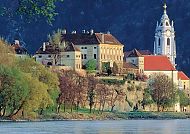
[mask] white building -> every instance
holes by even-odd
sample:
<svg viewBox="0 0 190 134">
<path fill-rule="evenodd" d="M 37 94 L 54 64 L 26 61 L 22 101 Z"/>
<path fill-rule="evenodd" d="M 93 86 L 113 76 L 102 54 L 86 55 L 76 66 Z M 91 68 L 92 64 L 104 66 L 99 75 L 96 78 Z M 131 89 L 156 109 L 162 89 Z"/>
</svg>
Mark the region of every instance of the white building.
<svg viewBox="0 0 190 134">
<path fill-rule="evenodd" d="M 175 62 L 176 56 L 176 45 L 175 38 L 174 23 L 172 20 L 170 23 L 170 20 L 167 14 L 166 9 L 167 7 L 165 3 L 164 5 L 164 13 L 161 18 L 160 23 L 157 22 L 157 24 L 155 33 L 154 50 L 154 54 L 157 55 L 165 55 L 169 58 L 171 62 L 174 66 L 175 68 L 176 64 Z"/>
</svg>

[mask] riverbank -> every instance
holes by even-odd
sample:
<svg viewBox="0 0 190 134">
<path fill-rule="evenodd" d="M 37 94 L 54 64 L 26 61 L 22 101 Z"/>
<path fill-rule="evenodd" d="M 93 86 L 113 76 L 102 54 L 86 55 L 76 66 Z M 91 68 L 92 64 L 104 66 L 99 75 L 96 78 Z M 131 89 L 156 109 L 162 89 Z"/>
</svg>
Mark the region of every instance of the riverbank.
<svg viewBox="0 0 190 134">
<path fill-rule="evenodd" d="M 75 112 L 73 113 L 65 112 L 67 113 L 54 114 L 39 116 L 38 118 L 34 119 L 23 119 L 25 118 L 16 119 L 0 118 L 0 122 L 5 122 L 14 121 L 18 122 L 31 121 L 58 121 L 77 120 L 82 121 L 85 120 L 159 120 L 178 119 L 189 119 L 190 117 L 190 113 L 184 113 L 166 112 L 134 112 L 118 113 L 104 112 L 99 114 L 97 113 L 79 113 Z"/>
</svg>

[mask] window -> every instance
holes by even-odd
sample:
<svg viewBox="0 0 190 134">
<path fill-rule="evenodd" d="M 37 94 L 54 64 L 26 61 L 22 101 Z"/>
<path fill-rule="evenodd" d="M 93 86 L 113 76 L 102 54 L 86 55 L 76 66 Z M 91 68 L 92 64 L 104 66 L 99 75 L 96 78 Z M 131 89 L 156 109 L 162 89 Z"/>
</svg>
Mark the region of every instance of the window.
<svg viewBox="0 0 190 134">
<path fill-rule="evenodd" d="M 94 55 L 94 59 L 98 58 L 97 57 L 95 53 Z"/>
<path fill-rule="evenodd" d="M 71 56 L 67 55 L 67 59 L 68 58 Z"/>
<path fill-rule="evenodd" d="M 42 55 L 39 55 L 38 58 L 42 58 Z"/>
<path fill-rule="evenodd" d="M 84 49 L 84 47 L 81 47 L 81 49 Z"/>
<path fill-rule="evenodd" d="M 170 23 L 166 22 L 166 26 L 169 26 L 169 24 Z"/>
<path fill-rule="evenodd" d="M 84 47 L 84 49 L 87 49 L 87 47 Z"/>
<path fill-rule="evenodd" d="M 51 58 L 51 55 L 48 55 L 49 58 Z"/>
<path fill-rule="evenodd" d="M 161 41 L 159 37 L 158 44 L 159 47 L 161 45 Z"/>
<path fill-rule="evenodd" d="M 184 89 L 186 89 L 186 85 L 184 85 Z"/>
<path fill-rule="evenodd" d="M 93 48 L 96 49 L 96 47 Z"/>
<path fill-rule="evenodd" d="M 170 38 L 167 38 L 167 45 L 170 45 Z"/>
<path fill-rule="evenodd" d="M 84 59 L 83 54 L 81 54 L 81 59 Z"/>
<path fill-rule="evenodd" d="M 87 59 L 87 55 L 85 53 L 84 55 L 84 59 Z"/>
</svg>

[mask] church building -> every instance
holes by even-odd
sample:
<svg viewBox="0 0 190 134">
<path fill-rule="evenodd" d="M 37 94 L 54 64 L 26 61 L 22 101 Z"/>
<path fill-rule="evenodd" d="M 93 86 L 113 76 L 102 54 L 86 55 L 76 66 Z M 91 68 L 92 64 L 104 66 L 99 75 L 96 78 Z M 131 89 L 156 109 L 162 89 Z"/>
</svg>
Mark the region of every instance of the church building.
<svg viewBox="0 0 190 134">
<path fill-rule="evenodd" d="M 175 38 L 174 23 L 172 20 L 171 22 L 167 14 L 167 7 L 165 3 L 164 5 L 164 12 L 159 23 L 158 21 L 157 24 L 155 32 L 154 50 L 154 54 L 157 55 L 166 55 L 169 59 L 173 65 L 175 68 L 176 66 L 175 60 L 176 58 L 176 45 Z"/>
</svg>

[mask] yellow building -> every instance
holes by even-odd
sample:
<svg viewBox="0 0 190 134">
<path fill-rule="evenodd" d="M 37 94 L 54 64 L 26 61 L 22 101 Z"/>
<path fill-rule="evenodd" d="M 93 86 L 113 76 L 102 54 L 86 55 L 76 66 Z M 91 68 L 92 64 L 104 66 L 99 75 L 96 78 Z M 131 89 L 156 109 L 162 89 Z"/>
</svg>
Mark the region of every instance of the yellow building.
<svg viewBox="0 0 190 134">
<path fill-rule="evenodd" d="M 188 77 L 186 76 L 184 72 L 180 71 L 178 73 L 178 79 L 179 83 L 178 86 L 179 84 L 179 89 L 184 91 L 188 96 L 189 98 L 190 96 L 190 81 Z"/>
<path fill-rule="evenodd" d="M 108 33 L 109 34 L 99 33 L 95 33 L 92 31 L 90 32 L 84 32 L 79 34 L 75 32 L 76 33 L 70 34 L 64 33 L 62 36 L 62 41 L 65 42 L 72 42 L 81 52 L 81 57 L 83 66 L 90 60 L 94 59 L 97 63 L 97 70 L 101 71 L 106 67 L 113 67 L 113 63 L 115 62 L 119 67 L 121 70 L 123 66 L 123 49 L 124 45 L 123 45 L 112 35 Z"/>
</svg>

